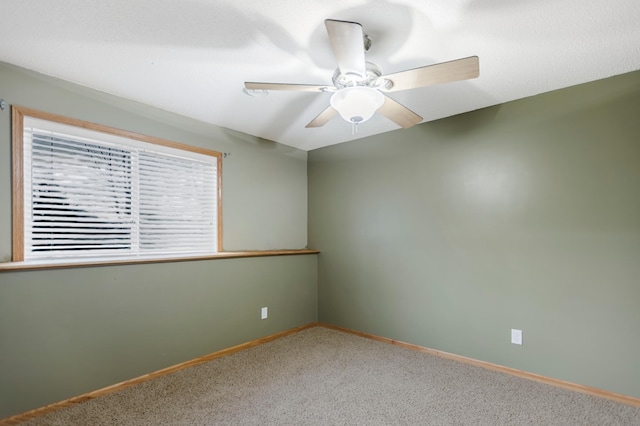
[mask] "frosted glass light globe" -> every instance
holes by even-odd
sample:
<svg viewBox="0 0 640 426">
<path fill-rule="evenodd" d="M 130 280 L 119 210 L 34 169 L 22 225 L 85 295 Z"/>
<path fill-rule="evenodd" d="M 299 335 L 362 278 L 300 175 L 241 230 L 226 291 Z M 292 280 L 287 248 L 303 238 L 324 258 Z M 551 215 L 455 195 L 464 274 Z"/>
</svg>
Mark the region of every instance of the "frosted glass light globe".
<svg viewBox="0 0 640 426">
<path fill-rule="evenodd" d="M 341 89 L 332 95 L 330 102 L 331 106 L 340 114 L 343 119 L 351 123 L 360 123 L 369 120 L 373 115 L 384 103 L 384 95 L 376 89 L 364 86 L 355 86 Z"/>
</svg>

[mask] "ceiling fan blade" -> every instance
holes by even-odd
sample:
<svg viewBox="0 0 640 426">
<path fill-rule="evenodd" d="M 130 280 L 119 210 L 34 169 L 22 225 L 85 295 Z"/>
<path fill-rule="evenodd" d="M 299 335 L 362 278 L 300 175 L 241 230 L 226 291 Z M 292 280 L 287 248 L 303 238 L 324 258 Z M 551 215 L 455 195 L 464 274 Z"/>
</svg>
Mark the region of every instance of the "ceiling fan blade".
<svg viewBox="0 0 640 426">
<path fill-rule="evenodd" d="M 343 75 L 355 74 L 361 77 L 365 76 L 366 72 L 364 41 L 364 37 L 362 27 L 359 23 L 346 21 L 342 21 L 327 19 L 325 24 L 330 40 L 333 51 L 338 63 L 338 67 Z"/>
<path fill-rule="evenodd" d="M 330 106 L 329 106 L 304 127 L 309 128 L 320 127 L 326 124 L 330 120 L 337 115 L 337 111 Z"/>
<path fill-rule="evenodd" d="M 379 108 L 377 112 L 383 115 L 403 128 L 408 128 L 421 122 L 423 118 L 406 107 L 392 99 L 386 96 L 385 97 L 385 103 Z"/>
<path fill-rule="evenodd" d="M 404 71 L 390 74 L 380 77 L 392 82 L 393 86 L 388 89 L 380 88 L 383 90 L 390 92 L 398 91 L 438 84 L 475 78 L 479 76 L 479 60 L 477 56 L 474 56 L 465 58 Z"/>
<path fill-rule="evenodd" d="M 324 85 L 293 84 L 268 83 L 254 82 L 245 82 L 245 88 L 248 90 L 271 90 L 300 91 L 323 92 L 332 90 L 334 88 Z"/>
</svg>

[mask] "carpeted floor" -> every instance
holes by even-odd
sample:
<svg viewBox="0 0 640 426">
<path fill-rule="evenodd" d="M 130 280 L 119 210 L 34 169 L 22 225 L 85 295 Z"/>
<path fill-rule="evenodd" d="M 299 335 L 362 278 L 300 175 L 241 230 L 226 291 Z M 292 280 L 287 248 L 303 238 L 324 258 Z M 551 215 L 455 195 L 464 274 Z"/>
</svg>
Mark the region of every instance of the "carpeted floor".
<svg viewBox="0 0 640 426">
<path fill-rule="evenodd" d="M 31 420 L 28 425 L 374 425 L 640 425 L 640 408 L 554 387 L 322 327 L 314 327 L 238 353 L 189 368 Z"/>
</svg>

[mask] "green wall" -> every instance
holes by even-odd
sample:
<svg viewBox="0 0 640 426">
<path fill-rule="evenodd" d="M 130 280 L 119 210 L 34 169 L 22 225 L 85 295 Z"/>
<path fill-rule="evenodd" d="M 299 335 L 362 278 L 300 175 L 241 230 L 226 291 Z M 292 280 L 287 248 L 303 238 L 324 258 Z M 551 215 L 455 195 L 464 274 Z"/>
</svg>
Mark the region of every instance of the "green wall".
<svg viewBox="0 0 640 426">
<path fill-rule="evenodd" d="M 58 114 L 130 131 L 215 150 L 227 154 L 222 162 L 224 248 L 229 251 L 241 250 L 296 249 L 307 247 L 307 152 L 227 129 L 218 127 L 76 85 L 28 71 L 0 62 L 0 98 L 5 100 L 7 108 L 0 112 L 0 197 L 10 201 L 11 146 L 10 133 L 11 114 L 9 106 L 16 105 Z M 9 261 L 11 253 L 11 202 L 2 202 L 0 206 L 0 261 Z"/>
<path fill-rule="evenodd" d="M 31 272 L 0 272 L 0 418 L 75 396 L 284 330 L 317 321 L 316 255 L 301 255 L 105 267 L 94 267 Z M 259 309 L 264 306 L 269 306 L 269 318 L 261 321 Z"/>
<path fill-rule="evenodd" d="M 300 255 L 138 265 L 91 267 L 38 271 L 0 272 L 0 418 L 12 415 L 107 386 L 222 349 L 317 320 L 317 260 L 315 255 Z M 307 217 L 306 152 L 199 122 L 0 63 L 0 97 L 9 105 L 19 105 L 229 153 L 223 161 L 223 243 L 226 250 L 279 249 L 304 248 L 307 244 Z M 0 263 L 11 259 L 11 166 L 10 112 L 9 107 L 0 113 Z M 261 321 L 259 309 L 269 306 L 269 319 Z"/>
<path fill-rule="evenodd" d="M 309 245 L 321 251 L 318 260 L 319 317 L 321 321 L 640 398 L 640 119 L 640 71 L 380 135 L 309 152 Z M 523 329 L 524 346 L 510 344 L 510 328 Z"/>
<path fill-rule="evenodd" d="M 229 153 L 223 164 L 223 243 L 227 250 L 301 248 L 307 246 L 307 216 L 310 246 L 322 250 L 319 256 L 288 256 L 0 273 L 0 418 L 26 411 L 266 335 L 318 320 L 640 398 L 640 214 L 640 71 L 369 138 L 312 151 L 305 152 L 182 117 L 0 63 L 0 98 L 8 102 Z M 10 112 L 0 111 L 0 214 L 0 262 L 11 259 Z M 509 344 L 509 329 L 524 329 L 524 346 Z M 269 306 L 269 320 L 258 319 L 261 306 Z"/>
</svg>

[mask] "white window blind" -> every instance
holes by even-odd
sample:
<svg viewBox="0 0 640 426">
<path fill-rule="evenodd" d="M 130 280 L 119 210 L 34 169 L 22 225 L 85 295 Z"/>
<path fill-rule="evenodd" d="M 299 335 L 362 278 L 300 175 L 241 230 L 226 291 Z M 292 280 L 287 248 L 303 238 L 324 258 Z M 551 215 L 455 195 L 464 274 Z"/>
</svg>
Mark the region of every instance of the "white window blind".
<svg viewBox="0 0 640 426">
<path fill-rule="evenodd" d="M 68 259 L 78 257 L 98 258 L 211 254 L 217 252 L 217 190 L 218 186 L 217 157 L 100 133 L 36 119 L 25 119 L 24 132 L 24 260 L 53 259 Z"/>
</svg>

